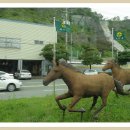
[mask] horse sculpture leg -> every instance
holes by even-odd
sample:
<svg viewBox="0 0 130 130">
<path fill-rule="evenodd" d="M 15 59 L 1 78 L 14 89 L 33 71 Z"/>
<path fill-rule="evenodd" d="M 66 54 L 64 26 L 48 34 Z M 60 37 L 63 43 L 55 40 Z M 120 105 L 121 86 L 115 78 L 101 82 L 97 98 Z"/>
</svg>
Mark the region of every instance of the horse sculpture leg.
<svg viewBox="0 0 130 130">
<path fill-rule="evenodd" d="M 96 104 L 97 102 L 98 97 L 93 97 L 93 102 L 91 107 L 90 108 L 90 112 Z"/>
<path fill-rule="evenodd" d="M 80 109 L 75 110 L 77 109 L 73 109 L 73 108 L 76 104 L 82 97 L 76 96 L 75 95 L 72 99 L 72 101 L 70 105 L 68 107 L 68 111 L 71 112 L 80 112 L 81 114 L 80 122 L 81 120 L 82 122 L 83 114 L 85 111 L 86 110 L 82 108 Z"/>
<path fill-rule="evenodd" d="M 101 97 L 102 99 L 102 104 L 100 108 L 95 112 L 94 113 L 94 117 L 97 117 L 97 114 L 106 106 L 107 102 L 107 96 L 103 96 Z"/>
<path fill-rule="evenodd" d="M 72 108 L 76 105 L 76 103 L 83 97 L 76 96 L 75 95 L 72 99 L 72 101 L 70 105 L 68 107 L 68 111 L 71 112 L 84 112 L 86 111 L 82 108 L 83 109 L 76 109 L 78 110 Z"/>
<path fill-rule="evenodd" d="M 123 88 L 124 84 L 120 83 L 122 82 L 115 79 L 114 80 L 114 81 L 116 88 L 117 93 L 121 95 L 129 95 L 130 93 L 128 92 L 124 92 Z"/>
<path fill-rule="evenodd" d="M 58 105 L 61 110 L 65 110 L 66 108 L 66 106 L 62 105 L 61 104 L 59 100 L 65 99 L 71 97 L 71 95 L 68 91 L 68 93 L 63 94 L 56 97 L 55 99 Z"/>
<path fill-rule="evenodd" d="M 117 89 L 116 91 L 114 87 L 113 92 L 115 93 L 116 97 L 119 97 L 117 91 Z"/>
<path fill-rule="evenodd" d="M 66 93 L 62 95 L 60 95 L 55 98 L 58 105 L 61 110 L 63 110 L 63 114 L 62 119 L 64 121 L 65 114 L 66 106 L 65 105 L 61 105 L 60 101 L 59 100 L 65 99 L 71 97 L 71 95 L 68 91 L 68 93 Z"/>
</svg>

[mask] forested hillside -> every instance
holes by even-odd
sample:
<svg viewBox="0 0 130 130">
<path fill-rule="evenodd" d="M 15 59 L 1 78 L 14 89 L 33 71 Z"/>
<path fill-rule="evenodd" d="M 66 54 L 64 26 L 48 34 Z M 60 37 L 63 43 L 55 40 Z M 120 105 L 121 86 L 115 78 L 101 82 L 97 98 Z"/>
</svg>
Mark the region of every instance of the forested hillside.
<svg viewBox="0 0 130 130">
<path fill-rule="evenodd" d="M 105 37 L 99 21 L 103 19 L 103 16 L 100 14 L 95 13 L 97 12 L 92 12 L 90 8 L 71 8 L 67 10 L 67 19 L 71 22 L 71 26 L 73 31 L 72 33 L 73 39 L 73 44 L 92 44 L 97 47 L 100 51 L 109 50 L 111 50 L 111 47 Z M 65 20 L 66 13 L 66 9 L 64 8 L 1 8 L 0 11 L 0 18 L 4 18 L 8 19 L 24 21 L 29 22 L 31 22 L 43 24 L 53 24 L 53 17 L 55 17 L 57 21 L 58 20 Z M 114 21 L 110 20 L 110 28 L 113 27 L 117 30 L 119 29 L 122 30 L 126 33 L 126 37 L 127 37 L 126 41 L 118 41 L 120 42 L 127 47 L 130 47 L 130 45 L 128 44 L 130 40 L 130 37 L 128 37 L 130 33 L 130 28 L 129 24 L 130 20 L 118 21 Z M 65 33 L 58 32 L 58 42 L 65 42 Z M 70 43 L 70 34 L 68 34 L 68 43 Z"/>
</svg>

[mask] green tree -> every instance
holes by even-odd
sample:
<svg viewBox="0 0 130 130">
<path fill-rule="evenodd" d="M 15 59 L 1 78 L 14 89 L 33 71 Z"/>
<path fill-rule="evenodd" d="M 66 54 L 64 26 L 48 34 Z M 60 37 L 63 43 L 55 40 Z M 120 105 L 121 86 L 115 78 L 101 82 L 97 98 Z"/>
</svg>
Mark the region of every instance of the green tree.
<svg viewBox="0 0 130 130">
<path fill-rule="evenodd" d="M 66 60 L 70 59 L 69 58 L 69 54 L 67 52 L 66 47 L 64 43 L 56 43 L 56 60 L 58 60 L 62 58 Z M 42 48 L 40 55 L 43 55 L 41 56 L 45 57 L 45 59 L 50 61 L 50 63 L 53 59 L 53 44 L 46 44 L 48 45 L 44 45 L 46 46 Z"/>
<path fill-rule="evenodd" d="M 80 59 L 84 60 L 81 62 L 85 65 L 89 65 L 90 67 L 91 70 L 91 65 L 94 64 L 99 64 L 103 61 L 100 56 L 100 53 L 99 52 L 96 48 L 89 45 L 88 47 L 88 45 L 84 45 L 83 48 L 83 49 Z"/>
<path fill-rule="evenodd" d="M 118 58 L 117 59 L 119 64 L 122 65 L 127 64 L 125 63 L 130 62 L 130 52 L 124 51 L 126 52 L 119 52 L 118 54 Z"/>
</svg>

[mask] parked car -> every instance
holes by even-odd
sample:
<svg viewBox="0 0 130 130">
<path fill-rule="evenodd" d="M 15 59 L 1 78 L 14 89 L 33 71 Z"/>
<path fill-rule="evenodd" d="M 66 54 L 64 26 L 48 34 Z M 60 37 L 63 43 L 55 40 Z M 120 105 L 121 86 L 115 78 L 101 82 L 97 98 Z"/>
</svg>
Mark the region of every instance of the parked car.
<svg viewBox="0 0 130 130">
<path fill-rule="evenodd" d="M 109 69 L 105 71 L 102 70 L 102 68 L 97 68 L 96 71 L 97 69 L 98 73 L 105 73 L 111 75 L 112 75 L 112 73 L 111 69 Z"/>
<path fill-rule="evenodd" d="M 27 70 L 18 70 L 14 75 L 15 78 L 20 79 L 31 79 L 32 78 L 32 74 Z"/>
<path fill-rule="evenodd" d="M 84 72 L 84 74 L 89 75 L 93 75 L 98 74 L 97 70 L 91 69 L 86 69 Z"/>
<path fill-rule="evenodd" d="M 101 73 L 105 73 L 111 75 L 112 75 L 112 71 L 110 69 L 105 71 L 102 71 L 102 68 L 96 68 L 94 69 L 86 69 L 84 72 L 84 74 L 88 75 L 92 75 Z"/>
<path fill-rule="evenodd" d="M 2 77 L 0 77 L 0 90 L 9 90 L 7 91 L 11 92 L 17 89 L 21 88 L 22 84 L 22 82 L 16 79 L 9 79 Z"/>
<path fill-rule="evenodd" d="M 0 71 L 0 76 L 4 78 L 10 79 L 14 79 L 14 78 L 13 74 L 8 73 L 3 71 Z"/>
</svg>

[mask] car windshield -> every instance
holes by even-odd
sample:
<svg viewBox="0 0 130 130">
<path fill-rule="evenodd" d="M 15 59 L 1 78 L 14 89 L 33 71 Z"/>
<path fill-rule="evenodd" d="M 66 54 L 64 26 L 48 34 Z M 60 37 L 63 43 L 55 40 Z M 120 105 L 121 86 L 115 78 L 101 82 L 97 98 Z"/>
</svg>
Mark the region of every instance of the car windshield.
<svg viewBox="0 0 130 130">
<path fill-rule="evenodd" d="M 0 75 L 2 75 L 6 73 L 2 71 L 1 72 L 0 70 Z"/>
</svg>

